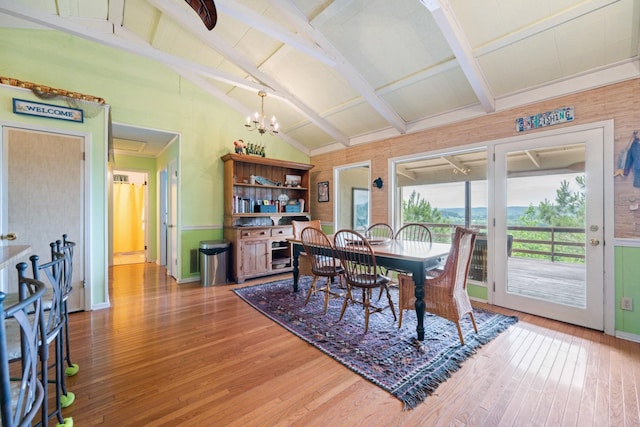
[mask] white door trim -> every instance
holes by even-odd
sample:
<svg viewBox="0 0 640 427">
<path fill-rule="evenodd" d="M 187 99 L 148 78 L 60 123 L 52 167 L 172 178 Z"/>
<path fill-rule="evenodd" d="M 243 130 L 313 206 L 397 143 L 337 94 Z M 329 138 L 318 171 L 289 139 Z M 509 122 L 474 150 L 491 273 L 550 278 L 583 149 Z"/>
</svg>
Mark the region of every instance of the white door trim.
<svg viewBox="0 0 640 427">
<path fill-rule="evenodd" d="M 168 192 L 167 167 L 157 172 L 157 198 L 158 202 L 157 215 L 157 225 L 158 257 L 157 264 L 163 266 L 167 266 L 168 263 L 167 258 L 168 214 Z"/>
<path fill-rule="evenodd" d="M 614 120 L 608 120 L 581 125 L 571 126 L 496 140 L 485 142 L 490 150 L 489 155 L 495 155 L 495 145 L 502 144 L 520 142 L 555 136 L 575 133 L 598 129 L 602 129 L 603 141 L 603 197 L 604 201 L 603 212 L 604 217 L 603 224 L 604 261 L 603 308 L 604 332 L 610 335 L 615 334 L 615 287 L 613 270 L 614 266 L 614 192 L 613 179 L 614 157 L 613 153 L 614 133 Z M 494 195 L 490 191 L 489 198 L 489 207 L 488 218 L 496 218 Z M 489 253 L 493 255 L 495 249 L 492 243 L 495 239 L 493 227 L 489 227 Z M 489 176 L 489 188 L 495 188 L 495 172 L 492 164 Z M 488 290 L 488 299 L 490 303 L 495 303 L 495 293 L 491 285 Z M 493 269 L 489 269 L 488 283 L 494 283 L 494 277 Z"/>
<path fill-rule="evenodd" d="M 84 257 L 82 276 L 84 284 L 84 293 L 83 297 L 84 305 L 83 310 L 88 311 L 92 309 L 91 303 L 92 299 L 92 285 L 91 276 L 87 273 L 90 271 L 91 237 L 91 205 L 90 201 L 91 175 L 91 155 L 92 137 L 90 132 L 78 132 L 44 126 L 29 125 L 29 124 L 5 121 L 0 121 L 0 145 L 2 149 L 0 153 L 0 166 L 4 162 L 6 146 L 4 143 L 5 132 L 6 128 L 13 128 L 28 131 L 56 134 L 66 136 L 83 138 L 84 143 L 83 147 L 84 153 L 84 165 L 83 169 L 84 179 L 84 194 L 83 218 L 84 222 L 83 233 L 83 240 L 84 252 L 81 254 L 76 252 L 76 256 L 81 255 Z M 4 190 L 4 184 L 7 178 L 7 172 L 4 167 L 0 179 L 0 200 L 2 204 L 2 209 L 0 209 L 0 234 L 7 232 L 6 228 L 7 224 L 7 213 L 6 209 L 7 199 L 7 195 Z"/>
<path fill-rule="evenodd" d="M 180 241 L 180 212 L 179 208 L 180 204 L 178 159 L 172 159 L 168 165 L 168 170 L 169 208 L 168 212 L 169 242 L 167 249 L 169 253 L 167 257 L 170 265 L 167 268 L 167 273 L 178 281 L 180 280 L 181 274 L 180 270 L 181 264 L 179 261 Z"/>
<path fill-rule="evenodd" d="M 341 206 L 341 196 L 344 192 L 340 189 L 344 186 L 341 182 L 340 176 L 341 172 L 354 168 L 367 168 L 368 178 L 367 177 L 368 203 L 368 214 L 367 223 L 371 226 L 371 212 L 372 208 L 371 203 L 371 160 L 348 164 L 337 166 L 333 168 L 333 179 L 334 183 L 333 188 L 333 196 L 330 192 L 329 198 L 333 197 L 333 211 L 334 221 L 333 226 L 334 232 L 338 231 L 340 227 L 339 224 L 341 220 L 341 212 L 346 208 Z M 351 193 L 349 193 L 349 201 L 351 198 Z M 351 206 L 347 207 L 350 211 Z"/>
</svg>

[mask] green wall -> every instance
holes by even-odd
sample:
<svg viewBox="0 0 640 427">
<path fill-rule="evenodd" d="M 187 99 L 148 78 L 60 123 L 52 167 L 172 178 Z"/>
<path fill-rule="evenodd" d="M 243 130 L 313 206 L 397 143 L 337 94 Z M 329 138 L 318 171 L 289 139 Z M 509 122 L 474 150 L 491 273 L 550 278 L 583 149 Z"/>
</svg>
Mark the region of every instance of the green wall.
<svg viewBox="0 0 640 427">
<path fill-rule="evenodd" d="M 640 261 L 640 247 L 616 246 L 614 253 L 615 253 L 615 320 L 616 330 L 619 331 L 640 336 Z M 633 300 L 633 311 L 625 311 L 620 308 L 620 299 L 623 297 L 631 297 Z"/>
<path fill-rule="evenodd" d="M 219 157 L 233 150 L 233 141 L 239 138 L 253 140 L 243 126 L 245 117 L 184 79 L 160 63 L 52 30 L 31 30 L 1 28 L 0 33 L 0 75 L 53 87 L 104 98 L 111 107 L 113 121 L 117 123 L 173 132 L 179 135 L 178 141 L 155 160 L 155 171 L 162 169 L 173 159 L 178 159 L 179 183 L 179 203 L 178 224 L 180 232 L 180 279 L 194 277 L 188 271 L 189 253 L 192 248 L 198 248 L 200 240 L 216 239 L 222 236 L 223 211 L 222 200 L 223 164 Z M 87 121 L 81 129 L 92 136 L 91 168 L 92 172 L 91 207 L 91 234 L 96 247 L 91 250 L 91 274 L 94 306 L 109 302 L 105 293 L 107 254 L 107 205 L 106 120 L 104 116 Z M 10 101 L 17 91 L 23 99 L 36 99 L 28 92 L 0 86 L 0 122 L 35 123 L 48 127 L 67 129 L 74 126 L 55 120 L 23 118 L 13 114 Z M 268 157 L 308 163 L 309 156 L 276 138 L 266 137 L 264 141 Z M 143 160 L 117 156 L 115 167 L 137 167 Z M 154 234 L 153 253 L 158 253 Z M 256 108 L 260 102 L 256 95 Z"/>
</svg>

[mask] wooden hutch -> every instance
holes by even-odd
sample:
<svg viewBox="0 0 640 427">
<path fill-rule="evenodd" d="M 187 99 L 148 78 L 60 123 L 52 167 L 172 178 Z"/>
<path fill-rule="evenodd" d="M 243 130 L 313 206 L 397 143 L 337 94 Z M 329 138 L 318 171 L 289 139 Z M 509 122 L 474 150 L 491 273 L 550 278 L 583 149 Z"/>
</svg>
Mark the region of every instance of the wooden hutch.
<svg viewBox="0 0 640 427">
<path fill-rule="evenodd" d="M 292 219 L 306 220 L 310 218 L 309 209 L 309 172 L 313 165 L 266 158 L 250 155 L 230 153 L 222 157 L 224 164 L 224 237 L 231 243 L 232 261 L 232 276 L 237 283 L 243 283 L 246 279 L 285 272 L 292 270 L 290 246 L 286 239 L 293 235 L 290 223 Z"/>
</svg>

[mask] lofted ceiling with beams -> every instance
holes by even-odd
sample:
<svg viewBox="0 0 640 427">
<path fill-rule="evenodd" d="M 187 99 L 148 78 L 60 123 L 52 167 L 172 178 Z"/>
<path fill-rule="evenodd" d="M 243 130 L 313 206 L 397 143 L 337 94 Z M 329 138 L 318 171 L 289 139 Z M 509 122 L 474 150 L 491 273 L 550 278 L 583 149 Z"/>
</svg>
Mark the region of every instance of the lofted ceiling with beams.
<svg viewBox="0 0 640 427">
<path fill-rule="evenodd" d="M 0 0 L 0 27 L 51 28 L 157 60 L 247 117 L 260 107 L 259 90 L 266 91 L 265 114 L 277 116 L 282 140 L 311 155 L 413 132 L 549 98 L 640 76 L 639 53 L 640 0 L 215 0 L 218 24 L 209 32 L 194 10 L 183 0 Z M 247 132 L 239 122 L 239 135 Z"/>
</svg>

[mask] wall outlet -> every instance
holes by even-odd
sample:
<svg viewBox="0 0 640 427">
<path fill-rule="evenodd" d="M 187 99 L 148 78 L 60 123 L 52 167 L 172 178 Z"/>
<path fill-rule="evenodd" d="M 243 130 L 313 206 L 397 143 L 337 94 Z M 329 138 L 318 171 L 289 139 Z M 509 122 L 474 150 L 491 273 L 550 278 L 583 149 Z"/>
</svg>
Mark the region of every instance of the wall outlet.
<svg viewBox="0 0 640 427">
<path fill-rule="evenodd" d="M 632 298 L 628 297 L 621 297 L 621 309 L 623 310 L 632 311 L 633 309 L 633 302 Z"/>
</svg>

